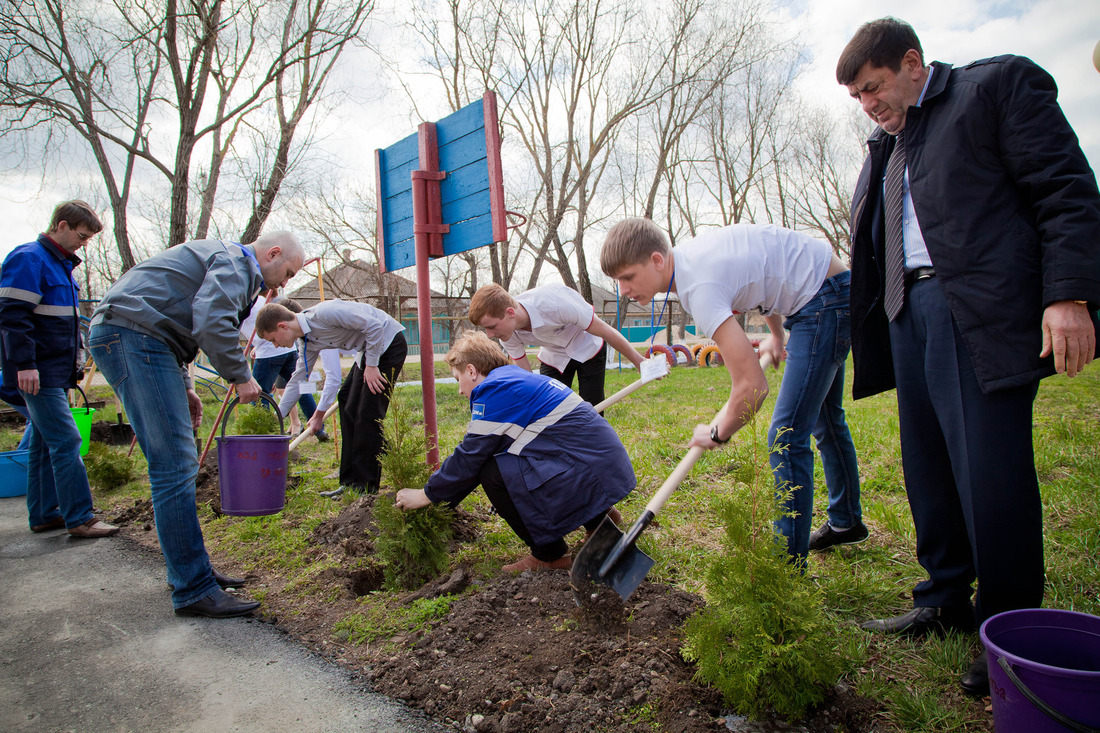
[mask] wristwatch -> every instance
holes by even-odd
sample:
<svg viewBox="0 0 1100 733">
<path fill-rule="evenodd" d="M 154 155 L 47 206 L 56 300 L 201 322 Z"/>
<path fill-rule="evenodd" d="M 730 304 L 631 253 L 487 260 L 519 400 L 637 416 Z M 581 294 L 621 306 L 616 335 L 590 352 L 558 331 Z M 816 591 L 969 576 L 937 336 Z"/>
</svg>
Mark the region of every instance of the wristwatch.
<svg viewBox="0 0 1100 733">
<path fill-rule="evenodd" d="M 732 436 L 728 437 L 724 439 L 720 438 L 717 425 L 713 425 L 710 432 L 710 437 L 712 441 L 718 444 L 725 444 L 729 442 Z"/>
</svg>

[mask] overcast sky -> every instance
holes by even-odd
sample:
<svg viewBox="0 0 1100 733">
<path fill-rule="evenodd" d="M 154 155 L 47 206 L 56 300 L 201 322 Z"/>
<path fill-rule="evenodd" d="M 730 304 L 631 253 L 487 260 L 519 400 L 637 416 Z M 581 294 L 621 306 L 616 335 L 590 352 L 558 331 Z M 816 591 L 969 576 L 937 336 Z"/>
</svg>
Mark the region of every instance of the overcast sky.
<svg viewBox="0 0 1100 733">
<path fill-rule="evenodd" d="M 798 90 L 806 100 L 845 112 L 856 104 L 836 82 L 834 74 L 836 59 L 845 44 L 862 22 L 890 14 L 912 23 L 923 43 L 926 59 L 958 64 L 997 54 L 1014 53 L 1028 56 L 1054 75 L 1060 90 L 1060 101 L 1095 170 L 1100 164 L 1100 74 L 1092 65 L 1093 50 L 1100 38 L 1100 0 L 926 0 L 908 5 L 864 0 L 798 0 L 780 5 L 774 12 L 808 50 L 810 60 L 798 82 Z M 33 239 L 44 227 L 55 203 L 73 194 L 61 180 L 47 190 L 39 192 L 37 175 L 4 170 L 0 175 L 0 215 L 6 223 L 4 237 L 0 239 L 0 257 L 18 244 Z M 322 144 L 339 152 L 355 146 L 367 151 L 388 146 L 413 130 L 412 124 L 400 121 L 392 108 L 384 125 L 377 124 L 386 114 L 365 115 L 360 108 L 348 108 L 333 116 L 342 123 L 322 126 L 331 130 Z M 370 167 L 361 177 L 373 180 L 373 156 L 365 156 L 364 165 Z"/>
</svg>

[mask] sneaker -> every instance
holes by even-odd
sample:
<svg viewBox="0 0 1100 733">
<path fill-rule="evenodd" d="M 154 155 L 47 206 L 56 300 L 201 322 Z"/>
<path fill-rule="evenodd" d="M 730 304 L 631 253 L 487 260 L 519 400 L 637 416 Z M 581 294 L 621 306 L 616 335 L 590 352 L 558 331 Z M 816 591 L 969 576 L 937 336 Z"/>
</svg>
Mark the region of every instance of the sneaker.
<svg viewBox="0 0 1100 733">
<path fill-rule="evenodd" d="M 316 433 L 315 434 L 317 441 L 322 443 L 330 441 L 330 436 L 323 430 Z"/>
<path fill-rule="evenodd" d="M 553 561 L 542 561 L 529 554 L 517 562 L 503 566 L 502 570 L 511 573 L 517 573 L 529 570 L 533 571 L 552 570 L 570 570 L 572 566 L 572 560 L 571 556 L 567 554 Z"/>
<path fill-rule="evenodd" d="M 855 544 L 865 541 L 869 536 L 869 532 L 865 525 L 861 522 L 854 527 L 844 531 L 837 531 L 827 521 L 810 535 L 809 546 L 809 551 L 821 551 L 837 545 Z"/>
</svg>

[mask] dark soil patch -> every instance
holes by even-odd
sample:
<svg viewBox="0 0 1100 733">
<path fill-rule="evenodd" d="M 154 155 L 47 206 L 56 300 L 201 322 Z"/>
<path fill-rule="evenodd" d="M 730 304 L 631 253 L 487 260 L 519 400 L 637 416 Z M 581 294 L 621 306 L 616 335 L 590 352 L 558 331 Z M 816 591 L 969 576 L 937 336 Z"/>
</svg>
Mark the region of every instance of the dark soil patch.
<svg viewBox="0 0 1100 733">
<path fill-rule="evenodd" d="M 326 657 L 368 678 L 376 690 L 404 701 L 457 730 L 479 733 L 628 733 L 652 731 L 695 733 L 733 729 L 747 733 L 786 731 L 867 733 L 882 705 L 852 694 L 840 684 L 810 718 L 792 725 L 779 721 L 726 720 L 727 711 L 717 691 L 693 681 L 694 667 L 680 657 L 682 623 L 704 603 L 698 596 L 664 585 L 644 581 L 625 605 L 612 592 L 602 593 L 582 609 L 576 605 L 568 573 L 560 571 L 480 578 L 463 566 L 392 602 L 405 606 L 420 598 L 455 595 L 448 613 L 421 631 L 409 630 L 382 641 L 356 645 L 333 629 L 339 621 L 362 610 L 356 599 L 382 587 L 382 569 L 374 560 L 374 496 L 366 495 L 345 506 L 338 516 L 319 524 L 311 535 L 318 554 L 331 556 L 338 564 L 316 574 L 307 593 L 272 570 L 250 569 L 247 591 L 264 592 L 263 616 Z M 488 516 L 457 510 L 453 546 L 476 541 Z M 217 496 L 217 472 L 205 466 L 206 476 L 200 495 Z M 242 570 L 214 556 L 215 567 L 235 575 Z M 128 529 L 127 533 L 148 545 L 156 536 Z M 129 510 L 137 520 L 145 518 L 137 505 Z"/>
<path fill-rule="evenodd" d="M 118 422 L 114 423 L 107 421 L 96 421 L 90 427 L 89 437 L 91 441 L 111 445 L 129 445 L 134 437 L 133 431 L 129 424 Z"/>
</svg>

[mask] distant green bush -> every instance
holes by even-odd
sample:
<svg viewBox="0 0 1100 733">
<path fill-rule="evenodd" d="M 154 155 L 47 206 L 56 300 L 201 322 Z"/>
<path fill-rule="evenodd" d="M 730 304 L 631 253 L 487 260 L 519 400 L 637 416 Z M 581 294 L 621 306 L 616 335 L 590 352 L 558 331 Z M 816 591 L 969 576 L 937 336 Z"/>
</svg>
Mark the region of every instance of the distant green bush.
<svg viewBox="0 0 1100 733">
<path fill-rule="evenodd" d="M 138 461 L 120 450 L 116 450 L 102 443 L 90 442 L 89 451 L 83 458 L 89 481 L 92 486 L 104 490 L 112 490 L 140 478 L 142 474 L 138 466 Z"/>
</svg>

